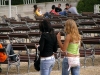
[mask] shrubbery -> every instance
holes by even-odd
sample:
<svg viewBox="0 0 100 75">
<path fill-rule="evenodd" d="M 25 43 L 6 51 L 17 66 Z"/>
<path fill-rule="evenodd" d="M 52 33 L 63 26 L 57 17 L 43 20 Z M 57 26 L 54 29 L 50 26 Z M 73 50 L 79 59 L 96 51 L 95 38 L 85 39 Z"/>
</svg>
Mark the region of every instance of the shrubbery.
<svg viewBox="0 0 100 75">
<path fill-rule="evenodd" d="M 12 5 L 14 5 L 23 4 L 23 0 L 12 0 Z"/>
<path fill-rule="evenodd" d="M 100 0 L 80 0 L 77 5 L 77 9 L 79 13 L 84 12 L 94 12 L 94 5 L 96 4 L 100 4 Z"/>
<path fill-rule="evenodd" d="M 16 5 L 23 4 L 23 0 L 11 0 L 11 3 L 12 5 Z M 51 2 L 55 0 L 36 0 L 36 3 L 47 2 Z M 6 2 L 6 6 L 7 5 L 10 3 Z"/>
<path fill-rule="evenodd" d="M 55 0 L 36 0 L 37 3 L 46 2 L 51 2 Z"/>
</svg>

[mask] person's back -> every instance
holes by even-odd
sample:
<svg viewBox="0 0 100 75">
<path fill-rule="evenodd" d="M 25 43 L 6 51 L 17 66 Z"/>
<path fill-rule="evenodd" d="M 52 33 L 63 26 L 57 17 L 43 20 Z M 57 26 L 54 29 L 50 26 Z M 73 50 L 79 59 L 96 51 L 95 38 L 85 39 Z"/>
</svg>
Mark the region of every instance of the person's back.
<svg viewBox="0 0 100 75">
<path fill-rule="evenodd" d="M 39 16 L 42 17 L 43 15 L 41 12 L 40 8 L 38 7 L 37 6 L 37 5 L 32 6 L 34 7 L 34 12 L 35 16 Z"/>
<path fill-rule="evenodd" d="M 39 11 L 38 9 L 34 12 L 36 16 L 43 16 L 41 12 L 42 11 Z"/>
<path fill-rule="evenodd" d="M 78 14 L 76 7 L 71 7 L 67 10 L 70 12 L 72 13 L 70 14 L 77 14 L 78 16 L 79 12 Z"/>
<path fill-rule="evenodd" d="M 54 46 L 56 46 L 56 36 L 53 36 L 53 34 L 50 34 L 50 33 L 46 32 L 45 33 L 42 33 L 41 38 L 45 40 L 45 43 L 42 42 L 40 41 L 39 43 L 41 43 L 45 45 L 41 47 L 39 47 L 39 49 L 41 51 L 40 54 L 42 57 L 48 57 L 48 56 L 51 56 L 53 54 L 53 52 L 56 52 L 56 49 L 54 49 Z M 43 50 L 42 50 L 43 49 Z M 55 50 L 55 51 L 54 51 Z"/>
<path fill-rule="evenodd" d="M 62 64 L 62 75 L 69 75 L 69 71 L 71 70 L 71 75 L 79 75 L 80 73 L 80 60 L 79 55 L 80 57 L 79 50 L 80 45 L 81 37 L 80 35 L 75 21 L 71 19 L 68 19 L 66 22 L 64 28 L 65 26 L 64 30 L 66 34 L 67 32 L 67 35 L 66 35 L 64 43 L 61 42 L 61 36 L 59 32 L 57 35 L 57 37 L 58 43 L 61 49 L 65 54 L 64 53 L 64 58 Z"/>
<path fill-rule="evenodd" d="M 52 27 L 50 22 L 46 20 L 44 20 L 40 23 L 39 28 L 41 32 L 41 37 L 40 38 L 38 50 L 40 51 L 40 58 L 41 62 L 40 63 L 40 71 L 41 75 L 50 75 L 50 73 L 52 69 L 55 62 L 55 59 L 54 54 L 57 50 L 57 39 Z"/>
<path fill-rule="evenodd" d="M 63 10 L 60 8 L 56 7 L 55 10 L 57 12 L 61 12 Z"/>
<path fill-rule="evenodd" d="M 50 13 L 55 15 L 59 15 L 55 10 L 55 5 L 52 5 L 52 11 L 51 9 Z"/>
<path fill-rule="evenodd" d="M 79 40 L 78 43 L 76 43 L 70 42 L 67 49 L 67 53 L 69 53 L 75 55 L 79 55 Z"/>
</svg>

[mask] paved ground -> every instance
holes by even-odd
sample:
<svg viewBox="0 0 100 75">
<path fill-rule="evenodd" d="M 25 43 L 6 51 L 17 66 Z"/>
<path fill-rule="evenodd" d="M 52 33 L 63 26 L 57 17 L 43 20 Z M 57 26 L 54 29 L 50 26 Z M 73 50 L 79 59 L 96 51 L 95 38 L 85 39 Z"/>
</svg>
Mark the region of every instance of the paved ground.
<svg viewBox="0 0 100 75">
<path fill-rule="evenodd" d="M 95 56 L 95 60 L 94 65 L 93 67 L 90 59 L 88 59 L 86 64 L 86 68 L 84 68 L 84 66 L 82 65 L 84 65 L 83 61 L 84 63 L 84 58 L 81 57 L 81 64 L 80 75 L 100 75 L 100 56 Z M 18 75 L 40 75 L 40 72 L 38 72 L 34 69 L 33 65 L 31 66 L 30 71 L 31 72 L 27 73 L 27 63 L 21 63 L 20 68 L 20 74 Z M 58 66 L 56 62 L 55 65 L 51 73 L 51 75 L 61 75 L 61 67 L 60 65 L 60 70 L 57 69 L 57 65 Z M 15 66 L 12 66 L 9 72 L 9 75 L 17 75 L 16 72 Z M 7 65 L 2 64 L 2 67 L 3 71 L 0 75 L 5 75 L 6 71 L 6 69 Z"/>
</svg>

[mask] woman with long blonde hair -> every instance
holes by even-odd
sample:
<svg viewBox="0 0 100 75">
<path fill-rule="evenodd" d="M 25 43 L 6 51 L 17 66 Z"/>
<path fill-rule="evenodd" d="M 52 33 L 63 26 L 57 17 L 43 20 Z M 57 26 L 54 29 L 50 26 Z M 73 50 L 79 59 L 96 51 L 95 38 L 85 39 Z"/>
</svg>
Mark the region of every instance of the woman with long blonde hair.
<svg viewBox="0 0 100 75">
<path fill-rule="evenodd" d="M 79 48 L 81 39 L 81 37 L 78 30 L 77 26 L 74 20 L 70 19 L 68 19 L 65 24 L 64 30 L 67 35 L 66 35 L 64 43 L 62 45 L 60 32 L 57 34 L 57 37 L 58 43 L 61 49 L 65 54 L 65 56 L 62 63 L 62 75 L 69 75 L 70 70 L 71 70 L 71 74 L 74 75 L 79 75 L 80 73 L 80 61 L 79 56 L 80 56 L 79 52 Z"/>
</svg>

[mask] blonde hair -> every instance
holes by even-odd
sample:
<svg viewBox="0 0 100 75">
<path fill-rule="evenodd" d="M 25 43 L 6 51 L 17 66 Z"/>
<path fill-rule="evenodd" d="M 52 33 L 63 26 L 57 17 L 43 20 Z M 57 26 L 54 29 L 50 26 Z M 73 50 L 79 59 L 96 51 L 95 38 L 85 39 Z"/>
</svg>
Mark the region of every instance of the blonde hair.
<svg viewBox="0 0 100 75">
<path fill-rule="evenodd" d="M 73 42 L 81 40 L 81 36 L 80 36 L 76 23 L 73 19 L 68 19 L 65 24 L 65 26 L 64 31 L 68 34 L 70 34 L 71 40 Z"/>
</svg>

